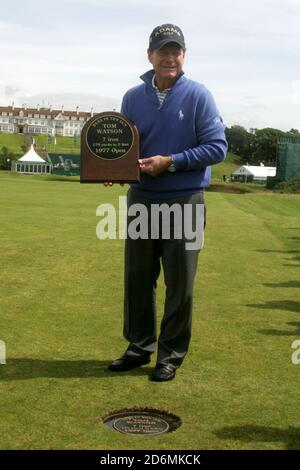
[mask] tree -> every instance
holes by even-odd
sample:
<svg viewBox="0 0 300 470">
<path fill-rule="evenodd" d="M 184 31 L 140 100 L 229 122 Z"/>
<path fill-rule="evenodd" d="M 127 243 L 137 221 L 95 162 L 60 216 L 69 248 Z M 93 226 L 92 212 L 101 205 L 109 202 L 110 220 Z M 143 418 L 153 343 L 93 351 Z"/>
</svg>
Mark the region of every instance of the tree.
<svg viewBox="0 0 300 470">
<path fill-rule="evenodd" d="M 276 153 L 278 137 L 300 137 L 300 132 L 296 129 L 292 129 L 288 132 L 284 132 L 280 130 L 272 128 L 262 128 L 264 129 L 251 128 L 249 133 L 244 127 L 236 125 L 226 129 L 226 136 L 228 141 L 229 151 L 230 151 L 240 156 L 245 163 L 247 162 L 251 165 L 258 165 L 261 163 L 268 164 L 273 166 L 276 165 Z"/>
<path fill-rule="evenodd" d="M 24 155 L 27 151 L 27 146 L 24 144 L 23 145 L 22 143 L 21 148 Z"/>
<path fill-rule="evenodd" d="M 254 144 L 255 140 L 255 133 L 256 129 L 251 129 L 250 133 L 242 126 L 235 125 L 230 128 L 226 128 L 226 135 L 228 143 L 229 151 L 238 155 L 242 158 L 244 162 L 251 161 L 251 157 L 253 153 Z"/>
<path fill-rule="evenodd" d="M 253 152 L 251 162 L 256 165 L 259 165 L 262 161 L 262 163 L 272 165 L 276 165 L 276 156 L 277 140 L 279 136 L 284 136 L 287 134 L 281 130 L 270 128 L 266 128 L 262 129 L 256 130 L 255 136 L 255 140 L 253 148 Z"/>
<path fill-rule="evenodd" d="M 11 152 L 9 152 L 9 149 L 5 146 L 3 146 L 0 151 L 0 170 L 6 170 L 6 171 L 11 169 L 11 162 L 17 158 L 15 154 Z"/>
<path fill-rule="evenodd" d="M 226 135 L 228 143 L 228 147 L 230 152 L 240 155 L 242 155 L 244 150 L 247 145 L 248 138 L 248 134 L 247 130 L 243 127 L 241 126 L 235 125 L 230 128 L 226 128 Z"/>
</svg>

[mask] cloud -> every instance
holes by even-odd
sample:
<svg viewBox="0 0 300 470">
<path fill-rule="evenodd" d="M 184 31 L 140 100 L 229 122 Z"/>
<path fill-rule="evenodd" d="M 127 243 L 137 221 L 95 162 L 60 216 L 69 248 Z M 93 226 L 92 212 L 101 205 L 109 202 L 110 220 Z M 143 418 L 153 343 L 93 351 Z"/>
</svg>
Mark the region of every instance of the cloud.
<svg viewBox="0 0 300 470">
<path fill-rule="evenodd" d="M 19 94 L 18 99 L 19 103 L 25 103 L 29 107 L 31 106 L 36 107 L 38 104 L 42 107 L 48 107 L 52 104 L 53 109 L 61 109 L 62 104 L 65 110 L 74 110 L 78 106 L 80 111 L 89 111 L 92 107 L 95 113 L 107 110 L 119 109 L 120 105 L 120 100 L 95 94 L 87 93 L 83 94 L 77 93 L 66 93 L 62 94 L 58 93 L 44 93 L 33 95 Z"/>
<path fill-rule="evenodd" d="M 185 70 L 188 77 L 205 84 L 212 91 L 223 114 L 231 122 L 240 116 L 241 122 L 248 122 L 251 127 L 258 127 L 256 121 L 276 126 L 295 127 L 299 120 L 299 106 L 295 105 L 298 92 L 292 85 L 300 80 L 298 63 L 300 46 L 298 19 L 300 0 L 254 0 L 250 2 L 211 0 L 207 3 L 200 0 L 189 0 L 183 5 L 181 0 L 173 0 L 172 7 L 158 0 L 147 1 L 137 0 L 52 0 L 50 8 L 36 0 L 28 0 L 15 7 L 14 2 L 5 2 L 1 9 L 0 37 L 1 72 L 0 81 L 0 100 L 7 101 L 14 99 L 21 104 L 29 99 L 43 101 L 57 99 L 57 107 L 69 103 L 90 108 L 92 99 L 101 106 L 115 107 L 127 89 L 139 83 L 139 75 L 150 68 L 146 55 L 148 37 L 153 27 L 164 22 L 174 22 L 181 26 L 186 36 L 187 50 Z M 110 97 L 106 103 L 103 98 Z"/>
<path fill-rule="evenodd" d="M 12 86 L 8 85 L 5 85 L 4 90 L 4 92 L 7 97 L 7 98 L 15 96 L 19 90 L 19 88 L 17 87 Z"/>
</svg>

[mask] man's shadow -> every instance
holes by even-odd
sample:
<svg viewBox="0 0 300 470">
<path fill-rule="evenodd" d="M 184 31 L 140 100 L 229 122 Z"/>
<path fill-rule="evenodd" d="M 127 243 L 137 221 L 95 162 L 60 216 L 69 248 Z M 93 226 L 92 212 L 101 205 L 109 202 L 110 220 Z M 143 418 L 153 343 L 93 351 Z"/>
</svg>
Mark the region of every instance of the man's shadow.
<svg viewBox="0 0 300 470">
<path fill-rule="evenodd" d="M 282 330 L 268 329 L 258 330 L 258 333 L 267 335 L 282 336 L 294 336 L 299 337 L 300 335 L 300 323 L 298 322 L 287 322 L 287 325 L 289 325 L 295 328 L 294 330 L 289 330 L 291 331 L 286 330 Z"/>
<path fill-rule="evenodd" d="M 244 426 L 239 426 L 227 427 L 214 431 L 214 433 L 218 438 L 246 442 L 261 442 L 284 443 L 286 450 L 300 450 L 300 427 L 290 427 L 283 429 L 272 427 L 249 425 Z M 260 448 L 258 444 L 257 449 Z"/>
<path fill-rule="evenodd" d="M 114 378 L 126 375 L 135 376 L 144 376 L 150 374 L 150 367 L 137 368 L 126 372 L 112 372 L 108 370 L 108 366 L 111 361 L 85 360 L 43 360 L 31 358 L 8 358 L 6 364 L 0 366 L 0 381 L 24 380 L 43 377 L 60 378 L 87 378 Z"/>
<path fill-rule="evenodd" d="M 245 304 L 249 307 L 252 307 L 256 309 L 260 309 L 281 310 L 290 311 L 298 313 L 300 313 L 300 303 L 299 301 L 289 300 L 269 300 L 262 304 Z"/>
</svg>

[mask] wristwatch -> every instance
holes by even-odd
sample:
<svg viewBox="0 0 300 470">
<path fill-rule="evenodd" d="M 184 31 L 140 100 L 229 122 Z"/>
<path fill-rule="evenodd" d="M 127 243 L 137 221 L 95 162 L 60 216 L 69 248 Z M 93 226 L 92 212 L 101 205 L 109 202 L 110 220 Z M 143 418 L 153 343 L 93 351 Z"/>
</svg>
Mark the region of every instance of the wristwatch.
<svg viewBox="0 0 300 470">
<path fill-rule="evenodd" d="M 172 173 L 176 171 L 176 168 L 174 164 L 173 158 L 171 155 L 171 163 L 167 169 L 167 171 L 172 172 Z"/>
</svg>

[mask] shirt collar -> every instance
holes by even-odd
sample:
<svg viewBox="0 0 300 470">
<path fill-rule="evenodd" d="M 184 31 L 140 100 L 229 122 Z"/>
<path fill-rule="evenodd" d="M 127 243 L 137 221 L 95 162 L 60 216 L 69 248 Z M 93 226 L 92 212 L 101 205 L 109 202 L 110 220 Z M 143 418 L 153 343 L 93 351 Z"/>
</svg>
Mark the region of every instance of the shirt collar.
<svg viewBox="0 0 300 470">
<path fill-rule="evenodd" d="M 155 74 L 155 72 L 153 68 L 142 75 L 140 76 L 141 80 L 148 84 L 152 87 L 152 83 L 153 77 Z M 185 80 L 184 74 L 183 70 L 175 83 L 172 88 L 176 87 L 184 80 Z"/>
<path fill-rule="evenodd" d="M 171 88 L 168 88 L 164 90 L 161 92 L 160 92 L 159 88 L 155 85 L 155 73 L 152 78 L 152 85 L 154 89 L 158 92 L 162 93 L 168 93 L 166 92 L 170 91 Z"/>
</svg>

